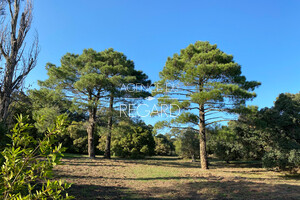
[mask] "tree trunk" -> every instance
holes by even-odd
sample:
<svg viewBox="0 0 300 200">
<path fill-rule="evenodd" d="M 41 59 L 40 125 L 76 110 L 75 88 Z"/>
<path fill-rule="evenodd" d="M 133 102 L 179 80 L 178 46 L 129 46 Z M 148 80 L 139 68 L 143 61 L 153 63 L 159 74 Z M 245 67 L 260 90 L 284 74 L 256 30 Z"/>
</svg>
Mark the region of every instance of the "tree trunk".
<svg viewBox="0 0 300 200">
<path fill-rule="evenodd" d="M 206 142 L 205 125 L 205 118 L 204 109 L 204 105 L 200 105 L 199 108 L 200 109 L 199 114 L 200 119 L 199 126 L 200 144 L 200 154 L 201 168 L 204 169 L 208 169 L 207 155 L 206 148 Z"/>
<path fill-rule="evenodd" d="M 8 111 L 10 103 L 10 96 L 12 95 L 6 92 L 4 92 L 1 94 L 0 101 L 0 122 L 5 122 L 8 116 Z"/>
<path fill-rule="evenodd" d="M 108 114 L 109 115 L 108 122 L 108 131 L 106 141 L 106 147 L 105 151 L 104 158 L 110 159 L 111 157 L 111 140 L 112 124 L 112 119 L 113 105 L 114 97 L 112 94 L 110 97 L 110 102 Z"/>
<path fill-rule="evenodd" d="M 4 82 L 2 87 L 3 87 L 2 91 L 0 91 L 1 94 L 0 99 L 0 121 L 5 122 L 8 116 L 9 112 L 9 107 L 11 103 L 11 97 L 13 86 L 13 78 L 16 65 L 16 61 L 15 63 L 16 57 L 15 52 L 8 60 L 5 67 L 6 68 Z"/>
<path fill-rule="evenodd" d="M 94 135 L 96 119 L 96 113 L 97 109 L 95 108 L 91 108 L 89 111 L 89 118 L 88 122 L 89 122 L 87 129 L 88 139 L 88 154 L 90 158 L 95 158 L 95 154 L 94 139 Z"/>
<path fill-rule="evenodd" d="M 5 60 L 5 67 L 2 74 L 0 82 L 0 121 L 5 122 L 9 114 L 9 107 L 12 101 L 11 97 L 12 93 L 19 90 L 25 78 L 31 70 L 35 67 L 38 53 L 39 51 L 37 38 L 30 49 L 28 53 L 29 56 L 27 57 L 23 55 L 25 47 L 24 42 L 31 25 L 32 19 L 32 9 L 33 9 L 31 1 L 27 1 L 23 7 L 23 11 L 21 14 L 20 8 L 22 8 L 21 1 L 15 1 L 6 1 L 9 9 L 9 18 L 10 24 L 5 25 L 5 22 L 1 16 L 0 23 L 0 50 L 1 58 L 3 57 Z M 22 66 L 18 66 L 19 61 L 23 61 Z M 3 11 L 6 8 L 2 7 Z M 7 29 L 8 26 L 11 29 Z"/>
<path fill-rule="evenodd" d="M 192 158 L 192 162 L 196 162 L 195 159 L 195 155 L 193 153 Z"/>
</svg>

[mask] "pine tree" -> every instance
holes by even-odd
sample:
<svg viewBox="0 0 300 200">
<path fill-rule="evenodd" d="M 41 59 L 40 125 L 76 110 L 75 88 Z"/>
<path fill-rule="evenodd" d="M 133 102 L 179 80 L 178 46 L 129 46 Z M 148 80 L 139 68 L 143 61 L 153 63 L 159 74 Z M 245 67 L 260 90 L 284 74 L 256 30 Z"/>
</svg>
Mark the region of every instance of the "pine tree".
<svg viewBox="0 0 300 200">
<path fill-rule="evenodd" d="M 217 114 L 221 112 L 233 112 L 241 106 L 245 104 L 245 101 L 253 98 L 257 95 L 252 91 L 261 83 L 254 81 L 246 81 L 246 77 L 241 75 L 241 66 L 233 60 L 233 56 L 225 53 L 216 47 L 218 45 L 212 45 L 208 42 L 203 42 L 199 41 L 194 44 L 189 45 L 186 49 L 182 49 L 179 54 L 174 54 L 172 58 L 169 57 L 163 69 L 160 73 L 160 80 L 156 84 L 157 87 L 152 94 L 161 96 L 158 100 L 158 105 L 162 107 L 167 104 L 177 104 L 169 112 L 174 113 L 180 110 L 181 114 L 168 122 L 159 122 L 160 125 L 178 128 L 192 128 L 199 130 L 200 146 L 201 169 L 208 169 L 206 146 L 206 140 L 205 127 L 212 123 L 228 120 L 223 118 L 222 115 Z"/>
<path fill-rule="evenodd" d="M 117 52 L 110 48 L 101 52 L 97 52 L 92 49 L 85 49 L 81 55 L 67 53 L 61 60 L 61 66 L 56 66 L 53 64 L 49 63 L 46 68 L 48 71 L 49 79 L 39 84 L 43 87 L 51 88 L 62 92 L 82 110 L 87 112 L 88 116 L 87 118 L 88 124 L 87 128 L 88 140 L 88 151 L 89 157 L 93 158 L 95 157 L 94 136 L 97 120 L 97 115 L 100 108 L 108 108 L 108 134 L 107 136 L 110 143 L 114 98 L 120 96 L 119 90 L 124 82 L 133 82 L 138 80 L 136 74 L 141 74 L 146 80 L 147 76 L 141 72 L 134 70 L 134 63 L 126 57 L 123 53 Z M 110 144 L 108 144 L 108 149 L 110 149 Z M 110 151 L 105 154 L 110 155 Z"/>
</svg>

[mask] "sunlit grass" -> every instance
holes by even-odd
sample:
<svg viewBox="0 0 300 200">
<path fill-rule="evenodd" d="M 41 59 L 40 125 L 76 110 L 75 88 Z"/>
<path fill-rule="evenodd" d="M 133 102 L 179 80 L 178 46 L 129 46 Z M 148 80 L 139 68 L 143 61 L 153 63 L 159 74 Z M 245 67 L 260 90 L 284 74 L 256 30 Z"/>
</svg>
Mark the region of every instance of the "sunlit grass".
<svg viewBox="0 0 300 200">
<path fill-rule="evenodd" d="M 192 162 L 189 160 L 182 160 L 175 157 L 154 157 L 145 159 L 135 160 L 120 159 L 115 157 L 110 160 L 106 160 L 101 157 L 96 157 L 96 159 L 90 159 L 86 156 L 67 154 L 63 160 L 64 165 L 55 167 L 56 176 L 74 183 L 70 193 L 80 199 L 300 199 L 300 182 L 298 177 L 288 177 L 281 173 L 266 170 L 260 167 L 260 163 L 256 161 L 250 162 L 232 162 L 229 164 L 214 159 L 210 160 L 211 166 L 209 170 L 201 170 L 199 162 Z"/>
</svg>

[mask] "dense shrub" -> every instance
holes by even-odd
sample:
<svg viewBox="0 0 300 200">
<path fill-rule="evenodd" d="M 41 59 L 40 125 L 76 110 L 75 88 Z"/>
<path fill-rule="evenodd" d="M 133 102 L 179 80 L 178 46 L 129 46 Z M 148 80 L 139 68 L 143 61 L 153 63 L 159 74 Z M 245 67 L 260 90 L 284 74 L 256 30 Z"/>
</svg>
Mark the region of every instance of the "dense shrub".
<svg viewBox="0 0 300 200">
<path fill-rule="evenodd" d="M 271 151 L 266 153 L 263 158 L 262 161 L 263 161 L 263 165 L 265 168 L 272 169 L 274 168 L 280 171 L 288 171 L 293 174 L 298 172 L 300 169 L 300 151 L 294 149 L 289 151 L 285 150 L 274 149 Z"/>
<path fill-rule="evenodd" d="M 121 121 L 118 125 L 113 127 L 112 137 L 111 150 L 114 156 L 117 156 L 125 158 L 142 158 L 148 156 L 154 155 L 155 143 L 152 133 L 152 128 L 148 126 L 141 122 L 138 123 Z M 105 144 L 106 138 L 105 129 L 103 129 L 103 134 L 102 132 L 100 142 L 97 148 L 101 151 L 105 151 Z"/>
<path fill-rule="evenodd" d="M 232 143 L 224 141 L 217 141 L 213 144 L 212 148 L 214 149 L 214 155 L 218 158 L 227 162 L 228 163 L 229 161 L 241 159 L 242 157 L 242 148 L 240 144 L 236 143 Z"/>
<path fill-rule="evenodd" d="M 242 144 L 238 142 L 236 133 L 232 130 L 231 126 L 227 127 L 227 126 L 218 127 L 220 126 L 214 126 L 216 127 L 211 127 L 207 129 L 208 135 L 209 135 L 207 144 L 208 148 L 208 152 L 215 155 L 218 158 L 227 162 L 240 159 L 243 157 L 243 148 Z"/>
<path fill-rule="evenodd" d="M 155 143 L 155 154 L 158 155 L 172 155 L 173 144 L 172 141 L 169 140 L 165 135 L 159 134 L 158 135 L 154 137 Z"/>
<path fill-rule="evenodd" d="M 272 108 L 265 108 L 260 111 L 261 116 L 261 121 L 264 122 L 262 126 L 259 127 L 264 137 L 265 144 L 264 148 L 266 153 L 263 158 L 263 164 L 266 168 L 270 169 L 275 168 L 281 171 L 288 171 L 292 173 L 298 172 L 300 168 L 300 93 L 296 94 L 291 94 L 288 93 L 284 94 L 280 94 L 276 100 Z"/>
<path fill-rule="evenodd" d="M 193 161 L 195 161 L 195 158 L 199 157 L 200 147 L 199 140 L 199 136 L 198 132 L 191 129 L 187 129 L 189 130 L 183 130 L 179 135 L 176 141 L 174 142 L 176 154 L 183 158 L 192 158 Z"/>
<path fill-rule="evenodd" d="M 79 122 L 73 121 L 67 129 L 68 130 L 66 134 L 63 138 L 64 138 L 64 144 L 68 147 L 67 152 L 71 153 L 75 153 L 86 154 L 88 151 L 88 141 L 86 129 L 87 124 L 84 122 Z"/>
</svg>

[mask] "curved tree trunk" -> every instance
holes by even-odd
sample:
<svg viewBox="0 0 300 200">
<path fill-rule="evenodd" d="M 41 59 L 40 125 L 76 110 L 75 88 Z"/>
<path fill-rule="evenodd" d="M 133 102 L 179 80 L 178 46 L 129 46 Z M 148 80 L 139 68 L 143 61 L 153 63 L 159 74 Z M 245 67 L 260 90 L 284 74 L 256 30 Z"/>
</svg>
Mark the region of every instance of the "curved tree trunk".
<svg viewBox="0 0 300 200">
<path fill-rule="evenodd" d="M 111 140 L 112 124 L 112 119 L 113 105 L 114 97 L 112 94 L 110 97 L 110 102 L 108 114 L 109 114 L 108 123 L 108 131 L 106 141 L 106 147 L 105 151 L 104 158 L 110 159 L 111 157 Z"/>
<path fill-rule="evenodd" d="M 206 141 L 205 124 L 205 118 L 204 109 L 204 105 L 200 105 L 199 108 L 199 115 L 200 119 L 199 126 L 200 144 L 200 154 L 201 168 L 204 169 L 208 169 L 207 155 L 206 148 Z"/>
</svg>

